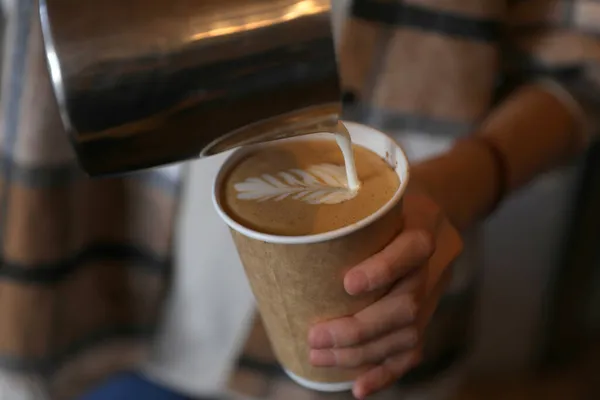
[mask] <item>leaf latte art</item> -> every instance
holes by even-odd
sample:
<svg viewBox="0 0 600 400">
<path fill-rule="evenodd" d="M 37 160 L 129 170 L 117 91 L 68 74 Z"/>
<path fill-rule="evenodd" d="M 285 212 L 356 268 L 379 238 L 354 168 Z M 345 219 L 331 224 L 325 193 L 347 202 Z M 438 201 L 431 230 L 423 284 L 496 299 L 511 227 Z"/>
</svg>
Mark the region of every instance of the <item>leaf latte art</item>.
<svg viewBox="0 0 600 400">
<path fill-rule="evenodd" d="M 356 197 L 357 191 L 348 189 L 347 175 L 344 167 L 328 164 L 313 165 L 305 170 L 301 169 L 293 169 L 275 174 L 264 174 L 259 177 L 252 177 L 234 185 L 237 192 L 237 198 L 241 200 L 251 200 L 262 202 L 269 200 L 280 201 L 288 198 L 311 204 L 338 204 Z"/>
</svg>

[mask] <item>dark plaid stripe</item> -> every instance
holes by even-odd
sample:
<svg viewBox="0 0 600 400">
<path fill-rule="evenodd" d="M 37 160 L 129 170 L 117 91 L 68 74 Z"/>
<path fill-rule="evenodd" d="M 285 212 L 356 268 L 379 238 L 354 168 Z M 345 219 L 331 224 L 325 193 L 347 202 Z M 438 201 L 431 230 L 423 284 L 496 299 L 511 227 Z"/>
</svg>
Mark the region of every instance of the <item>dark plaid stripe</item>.
<svg viewBox="0 0 600 400">
<path fill-rule="evenodd" d="M 67 348 L 60 351 L 55 354 L 40 358 L 18 358 L 0 354 L 0 367 L 14 372 L 31 373 L 35 373 L 45 375 L 50 375 L 59 368 L 75 356 L 86 350 L 102 344 L 115 340 L 140 340 L 149 339 L 153 337 L 156 331 L 155 326 L 141 326 L 133 325 L 131 326 L 114 326 L 101 331 L 96 332 L 78 341 L 73 343 Z"/>
<path fill-rule="evenodd" d="M 24 166 L 14 162 L 5 156 L 4 163 L 10 165 L 11 172 L 11 181 L 24 186 L 32 188 L 47 188 L 67 185 L 77 180 L 85 179 L 86 178 L 77 165 L 73 164 L 68 164 L 52 166 L 43 165 L 38 167 L 30 166 Z"/>
<path fill-rule="evenodd" d="M 153 273 L 168 274 L 172 263 L 171 259 L 163 259 L 149 250 L 134 246 L 121 243 L 96 243 L 82 249 L 71 257 L 67 259 L 47 264 L 29 265 L 24 265 L 4 260 L 0 269 L 0 279 L 6 279 L 29 284 L 56 284 L 80 268 L 84 268 L 94 261 L 118 261 L 127 262 L 131 268 L 140 268 Z"/>
<path fill-rule="evenodd" d="M 503 71 L 504 75 L 513 79 L 518 79 L 522 82 L 541 77 L 552 77 L 561 80 L 570 80 L 585 73 L 586 67 L 582 60 L 568 64 L 552 65 L 544 62 L 536 57 L 532 54 L 518 49 L 512 46 L 507 46 L 503 48 Z"/>
<path fill-rule="evenodd" d="M 11 176 L 10 175 L 11 182 L 21 185 L 28 188 L 43 189 L 66 186 L 78 181 L 89 179 L 81 169 L 78 164 L 72 163 L 50 166 L 46 165 L 38 166 L 31 166 L 21 165 L 5 155 L 2 158 L 2 164 L 10 166 Z M 159 171 L 150 171 L 133 173 L 122 177 L 130 180 L 142 182 L 149 187 L 152 187 L 162 191 L 166 194 L 173 195 L 177 195 L 181 186 L 179 181 L 170 179 Z"/>
<path fill-rule="evenodd" d="M 521 77 L 525 79 L 528 79 L 544 77 L 552 77 L 556 79 L 568 81 L 577 79 L 585 73 L 585 68 L 580 65 L 566 65 L 557 67 L 544 65 L 532 62 L 522 66 L 519 72 Z"/>
<path fill-rule="evenodd" d="M 433 10 L 413 5 L 406 4 L 400 1 L 384 2 L 369 0 L 355 0 L 351 12 L 354 17 L 390 25 L 409 27 L 465 39 L 486 42 L 495 42 L 499 40 L 501 32 L 501 22 L 489 19 L 476 19 L 457 15 L 447 12 Z"/>
<path fill-rule="evenodd" d="M 580 76 L 584 73 L 584 69 L 578 65 L 557 67 L 549 67 L 531 64 L 518 70 L 513 69 L 507 70 L 505 74 L 499 79 L 497 94 L 498 101 L 503 99 L 515 89 L 524 84 L 533 80 L 542 79 L 546 78 L 555 80 L 559 82 L 569 82 L 574 80 L 578 80 Z"/>
<path fill-rule="evenodd" d="M 577 68 L 583 69 L 587 67 L 585 58 L 578 59 L 570 64 L 563 64 L 554 65 L 544 62 L 533 53 L 519 48 L 512 43 L 503 43 L 502 49 L 503 59 L 503 64 L 506 68 L 520 71 L 525 73 L 530 72 L 543 72 L 547 70 L 561 70 Z M 535 34 L 541 41 L 546 34 L 550 34 L 554 32 L 546 27 L 531 27 L 522 29 L 532 29 L 523 36 L 527 37 L 530 34 Z M 574 45 L 580 45 L 576 41 Z M 517 30 L 519 34 L 524 33 Z"/>
</svg>

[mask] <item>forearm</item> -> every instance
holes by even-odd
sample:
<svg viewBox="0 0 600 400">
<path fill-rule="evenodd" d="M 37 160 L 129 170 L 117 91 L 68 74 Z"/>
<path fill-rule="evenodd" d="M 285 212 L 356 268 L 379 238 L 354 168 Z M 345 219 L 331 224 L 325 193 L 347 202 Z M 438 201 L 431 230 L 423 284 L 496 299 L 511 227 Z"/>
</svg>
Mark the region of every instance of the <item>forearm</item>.
<svg viewBox="0 0 600 400">
<path fill-rule="evenodd" d="M 501 151 L 506 162 L 506 180 L 504 184 L 509 192 L 519 188 L 541 173 L 562 163 L 585 148 L 585 144 L 578 119 L 574 112 L 555 96 L 542 88 L 532 85 L 523 88 L 515 93 L 489 116 L 476 134 L 490 137 Z M 487 149 L 475 143 L 466 141 L 440 156 L 414 166 L 412 172 L 414 182 L 434 198 L 445 211 L 452 222 L 460 229 L 467 228 L 490 212 L 496 199 L 499 185 L 496 161 Z"/>
</svg>

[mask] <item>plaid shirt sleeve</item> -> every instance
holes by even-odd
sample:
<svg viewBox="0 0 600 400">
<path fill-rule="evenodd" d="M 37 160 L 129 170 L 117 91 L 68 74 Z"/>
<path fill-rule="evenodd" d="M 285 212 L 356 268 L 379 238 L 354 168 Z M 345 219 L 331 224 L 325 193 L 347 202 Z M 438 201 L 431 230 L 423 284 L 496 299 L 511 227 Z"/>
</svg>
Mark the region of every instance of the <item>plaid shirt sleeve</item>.
<svg viewBox="0 0 600 400">
<path fill-rule="evenodd" d="M 508 18 L 509 51 L 505 61 L 509 73 L 521 75 L 521 79 L 542 80 L 545 87 L 553 93 L 582 118 L 586 133 L 597 138 L 600 131 L 600 2 L 591 0 L 552 1 L 554 0 L 522 1 L 509 1 Z"/>
<path fill-rule="evenodd" d="M 164 298 L 169 290 L 173 265 L 174 222 L 177 214 L 181 175 L 178 167 L 169 167 L 121 177 L 89 180 L 79 168 L 60 119 L 44 55 L 41 29 L 36 0 L 12 0 L 0 3 L 7 5 L 4 44 L 1 48 L 0 113 L 0 399 L 74 399 L 115 372 L 136 366 L 148 350 L 157 329 Z"/>
</svg>

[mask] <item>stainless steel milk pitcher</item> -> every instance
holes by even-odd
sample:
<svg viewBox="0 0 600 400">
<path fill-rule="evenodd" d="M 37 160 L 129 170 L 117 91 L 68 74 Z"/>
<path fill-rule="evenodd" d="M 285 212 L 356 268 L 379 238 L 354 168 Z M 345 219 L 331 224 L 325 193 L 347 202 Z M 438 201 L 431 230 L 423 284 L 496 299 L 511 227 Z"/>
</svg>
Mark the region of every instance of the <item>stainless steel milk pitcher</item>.
<svg viewBox="0 0 600 400">
<path fill-rule="evenodd" d="M 40 0 L 40 11 L 49 68 L 64 124 L 69 133 L 81 165 L 91 176 L 123 173 L 222 152 L 241 145 L 302 134 L 335 125 L 341 111 L 340 87 L 330 18 L 331 4 L 329 0 Z"/>
</svg>

